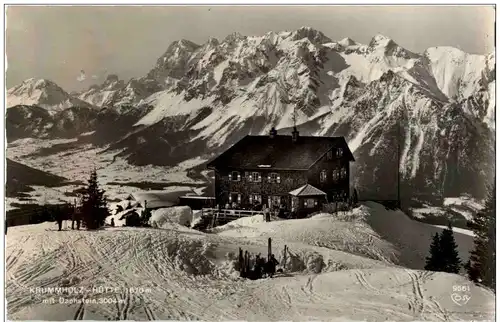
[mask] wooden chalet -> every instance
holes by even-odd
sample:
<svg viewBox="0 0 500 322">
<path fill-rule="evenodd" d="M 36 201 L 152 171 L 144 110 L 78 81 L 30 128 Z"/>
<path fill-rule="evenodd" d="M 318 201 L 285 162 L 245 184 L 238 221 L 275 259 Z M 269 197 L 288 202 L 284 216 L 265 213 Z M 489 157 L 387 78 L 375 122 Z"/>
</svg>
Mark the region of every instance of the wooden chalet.
<svg viewBox="0 0 500 322">
<path fill-rule="evenodd" d="M 262 136 L 248 135 L 217 157 L 208 163 L 207 167 L 215 171 L 215 194 L 216 204 L 223 208 L 228 206 L 234 208 L 249 209 L 264 205 L 272 209 L 283 208 L 287 211 L 313 212 L 319 210 L 321 203 L 348 200 L 350 192 L 350 176 L 349 165 L 354 159 L 353 155 L 343 137 L 327 137 L 301 136 L 295 127 L 291 135 L 278 135 L 274 127 L 268 135 Z"/>
</svg>

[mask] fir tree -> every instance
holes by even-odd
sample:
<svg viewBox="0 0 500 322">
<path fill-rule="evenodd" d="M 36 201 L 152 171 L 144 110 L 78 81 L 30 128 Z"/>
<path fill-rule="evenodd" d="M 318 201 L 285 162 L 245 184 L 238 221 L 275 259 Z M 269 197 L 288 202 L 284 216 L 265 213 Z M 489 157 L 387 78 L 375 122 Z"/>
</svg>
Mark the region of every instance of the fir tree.
<svg viewBox="0 0 500 322">
<path fill-rule="evenodd" d="M 460 271 L 461 263 L 458 251 L 458 247 L 455 241 L 454 234 L 452 228 L 451 223 L 449 223 L 447 228 L 442 231 L 440 238 L 440 250 L 443 264 L 442 271 L 452 273 L 459 273 Z"/>
<path fill-rule="evenodd" d="M 466 266 L 470 280 L 478 282 L 494 290 L 496 285 L 495 267 L 496 261 L 496 226 L 496 221 L 495 217 L 496 213 L 495 207 L 496 199 L 496 188 L 493 184 L 486 199 L 484 208 L 480 213 L 476 214 L 471 222 L 469 222 L 469 227 L 474 231 L 474 248 L 471 252 L 470 260 Z"/>
<path fill-rule="evenodd" d="M 105 218 L 109 215 L 109 213 L 104 195 L 104 190 L 99 189 L 97 179 L 97 174 L 95 170 L 91 174 L 87 186 L 84 190 L 82 194 L 81 206 L 82 220 L 86 227 L 90 230 L 99 228 L 103 226 L 105 222 Z"/>
<path fill-rule="evenodd" d="M 428 257 L 426 257 L 426 264 L 424 268 L 424 269 L 432 271 L 441 271 L 443 267 L 441 250 L 440 247 L 440 237 L 438 233 L 436 233 L 433 237 L 432 244 L 431 242 L 429 253 L 430 253 Z"/>
</svg>

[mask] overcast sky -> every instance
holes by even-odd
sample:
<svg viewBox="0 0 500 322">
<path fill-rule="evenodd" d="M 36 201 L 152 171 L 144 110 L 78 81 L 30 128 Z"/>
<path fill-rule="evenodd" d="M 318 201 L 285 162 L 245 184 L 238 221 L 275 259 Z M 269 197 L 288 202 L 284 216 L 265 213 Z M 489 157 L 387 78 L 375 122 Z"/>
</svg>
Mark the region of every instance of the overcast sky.
<svg viewBox="0 0 500 322">
<path fill-rule="evenodd" d="M 404 47 L 415 52 L 421 52 L 432 46 L 453 46 L 470 53 L 483 54 L 493 52 L 494 30 L 494 6 L 429 7 L 417 6 L 284 6 L 262 7 L 236 6 L 102 7 L 8 6 L 7 13 L 6 48 L 7 52 L 7 87 L 11 87 L 30 77 L 50 79 L 69 91 L 85 88 L 92 83 L 101 82 L 107 73 L 115 73 L 124 79 L 143 76 L 150 70 L 172 41 L 185 38 L 200 44 L 210 37 L 221 39 L 234 31 L 246 35 L 261 35 L 268 31 L 294 30 L 304 26 L 316 28 L 332 39 L 337 41 L 347 36 L 361 43 L 368 43 L 375 34 L 380 33 L 391 38 Z M 85 70 L 86 78 L 78 80 L 81 70 Z"/>
</svg>

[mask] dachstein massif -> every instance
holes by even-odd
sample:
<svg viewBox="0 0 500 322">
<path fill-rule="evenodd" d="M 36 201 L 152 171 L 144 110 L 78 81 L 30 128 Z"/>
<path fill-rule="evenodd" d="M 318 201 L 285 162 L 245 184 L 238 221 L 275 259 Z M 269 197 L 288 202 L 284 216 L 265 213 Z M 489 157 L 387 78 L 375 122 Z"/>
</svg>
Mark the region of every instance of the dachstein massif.
<svg viewBox="0 0 500 322">
<path fill-rule="evenodd" d="M 9 143 L 28 138 L 47 140 L 74 139 L 71 144 L 61 145 L 52 153 L 97 147 L 135 166 L 172 166 L 194 158 L 208 160 L 248 134 L 266 134 L 274 126 L 280 134 L 290 134 L 294 113 L 300 135 L 329 136 L 344 136 L 356 159 L 352 166 L 353 186 L 357 188 L 362 199 L 393 199 L 397 197 L 399 180 L 401 199 L 417 199 L 442 203 L 443 198 L 465 195 L 479 199 L 484 198 L 487 185 L 494 176 L 495 55 L 473 55 L 451 47 L 432 47 L 421 53 L 412 53 L 385 36 L 377 35 L 366 45 L 347 38 L 336 42 L 319 31 L 305 27 L 291 32 L 270 32 L 254 38 L 232 33 L 223 40 L 211 39 L 200 45 L 187 40 L 174 41 L 157 61 L 155 66 L 143 77 L 124 81 L 110 74 L 103 83 L 78 93 L 68 93 L 50 80 L 30 79 L 8 90 L 7 103 L 7 139 Z M 51 150 L 46 148 L 44 156 L 50 155 Z"/>
</svg>

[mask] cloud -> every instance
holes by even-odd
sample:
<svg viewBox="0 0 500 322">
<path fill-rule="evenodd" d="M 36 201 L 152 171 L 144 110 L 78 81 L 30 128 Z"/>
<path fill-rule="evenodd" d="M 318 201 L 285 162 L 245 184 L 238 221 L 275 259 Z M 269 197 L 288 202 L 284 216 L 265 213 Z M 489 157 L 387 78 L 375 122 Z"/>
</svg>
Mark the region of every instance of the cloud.
<svg viewBox="0 0 500 322">
<path fill-rule="evenodd" d="M 84 70 L 82 70 L 81 69 L 80 74 L 77 78 L 78 81 L 81 82 L 85 80 L 86 79 L 86 75 Z"/>
</svg>

